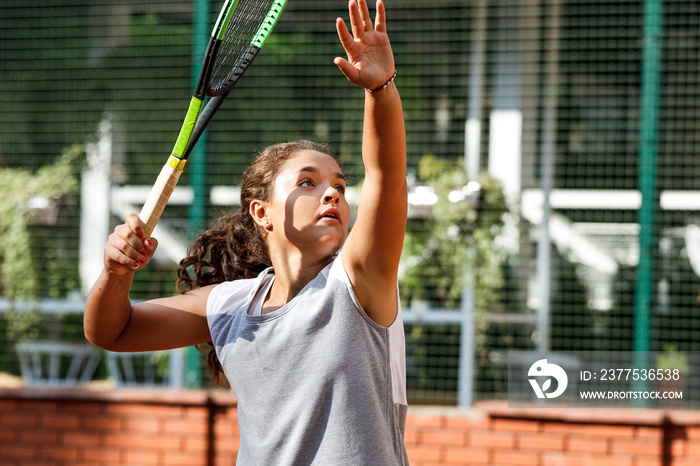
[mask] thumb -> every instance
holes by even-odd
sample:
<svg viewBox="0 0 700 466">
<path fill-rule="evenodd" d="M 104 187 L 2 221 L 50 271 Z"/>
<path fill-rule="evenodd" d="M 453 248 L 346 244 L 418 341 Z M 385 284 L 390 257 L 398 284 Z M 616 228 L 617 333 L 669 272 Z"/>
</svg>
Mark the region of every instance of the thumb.
<svg viewBox="0 0 700 466">
<path fill-rule="evenodd" d="M 349 81 L 355 84 L 359 78 L 359 71 L 347 60 L 341 57 L 336 57 L 334 60 L 334 64 L 339 68 Z"/>
</svg>

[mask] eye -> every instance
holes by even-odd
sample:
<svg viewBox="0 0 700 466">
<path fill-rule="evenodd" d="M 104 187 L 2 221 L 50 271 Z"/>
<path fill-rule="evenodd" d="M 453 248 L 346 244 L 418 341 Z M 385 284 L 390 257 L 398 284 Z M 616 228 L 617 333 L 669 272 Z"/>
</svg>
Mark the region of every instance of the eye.
<svg viewBox="0 0 700 466">
<path fill-rule="evenodd" d="M 345 194 L 346 190 L 346 187 L 343 185 L 336 185 L 335 188 L 339 193 L 344 194 Z"/>
<path fill-rule="evenodd" d="M 298 183 L 298 186 L 303 187 L 313 187 L 314 185 L 313 181 L 309 179 L 304 179 Z"/>
</svg>

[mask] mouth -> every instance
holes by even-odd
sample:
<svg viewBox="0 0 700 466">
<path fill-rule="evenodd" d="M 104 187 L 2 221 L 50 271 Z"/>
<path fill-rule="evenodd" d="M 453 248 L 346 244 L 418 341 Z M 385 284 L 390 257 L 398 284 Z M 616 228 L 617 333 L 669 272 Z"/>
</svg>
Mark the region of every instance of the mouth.
<svg viewBox="0 0 700 466">
<path fill-rule="evenodd" d="M 340 213 L 337 209 L 333 208 L 326 211 L 322 214 L 320 218 L 322 219 L 326 219 L 333 220 L 339 222 L 341 221 Z"/>
</svg>

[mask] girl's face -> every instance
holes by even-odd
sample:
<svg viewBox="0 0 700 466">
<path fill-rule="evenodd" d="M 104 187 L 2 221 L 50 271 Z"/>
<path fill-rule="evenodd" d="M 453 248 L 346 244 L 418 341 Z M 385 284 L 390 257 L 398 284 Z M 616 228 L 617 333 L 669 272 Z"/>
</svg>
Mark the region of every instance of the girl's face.
<svg viewBox="0 0 700 466">
<path fill-rule="evenodd" d="M 325 257 L 334 254 L 342 247 L 347 234 L 350 217 L 350 209 L 345 196 L 346 182 L 336 161 L 330 155 L 310 150 L 304 150 L 285 162 L 275 181 L 273 198 L 267 203 L 266 215 L 272 226 L 270 233 L 272 244 L 276 241 L 282 241 L 292 245 L 302 251 L 309 251 Z"/>
</svg>

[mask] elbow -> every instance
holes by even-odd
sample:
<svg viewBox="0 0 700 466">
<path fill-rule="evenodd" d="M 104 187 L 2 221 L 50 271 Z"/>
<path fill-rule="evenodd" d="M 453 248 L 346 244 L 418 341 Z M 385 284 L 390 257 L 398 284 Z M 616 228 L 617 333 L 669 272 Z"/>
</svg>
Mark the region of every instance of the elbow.
<svg viewBox="0 0 700 466">
<path fill-rule="evenodd" d="M 93 331 L 89 330 L 87 326 L 84 326 L 84 334 L 87 341 L 93 345 L 101 349 L 111 351 L 113 348 L 113 341 L 100 336 L 99 334 Z"/>
<path fill-rule="evenodd" d="M 83 332 L 87 341 L 98 348 L 109 351 L 119 351 L 119 339 L 122 332 L 117 333 L 109 330 L 110 326 L 105 324 L 99 324 L 91 320 L 86 312 L 83 322 Z"/>
</svg>

